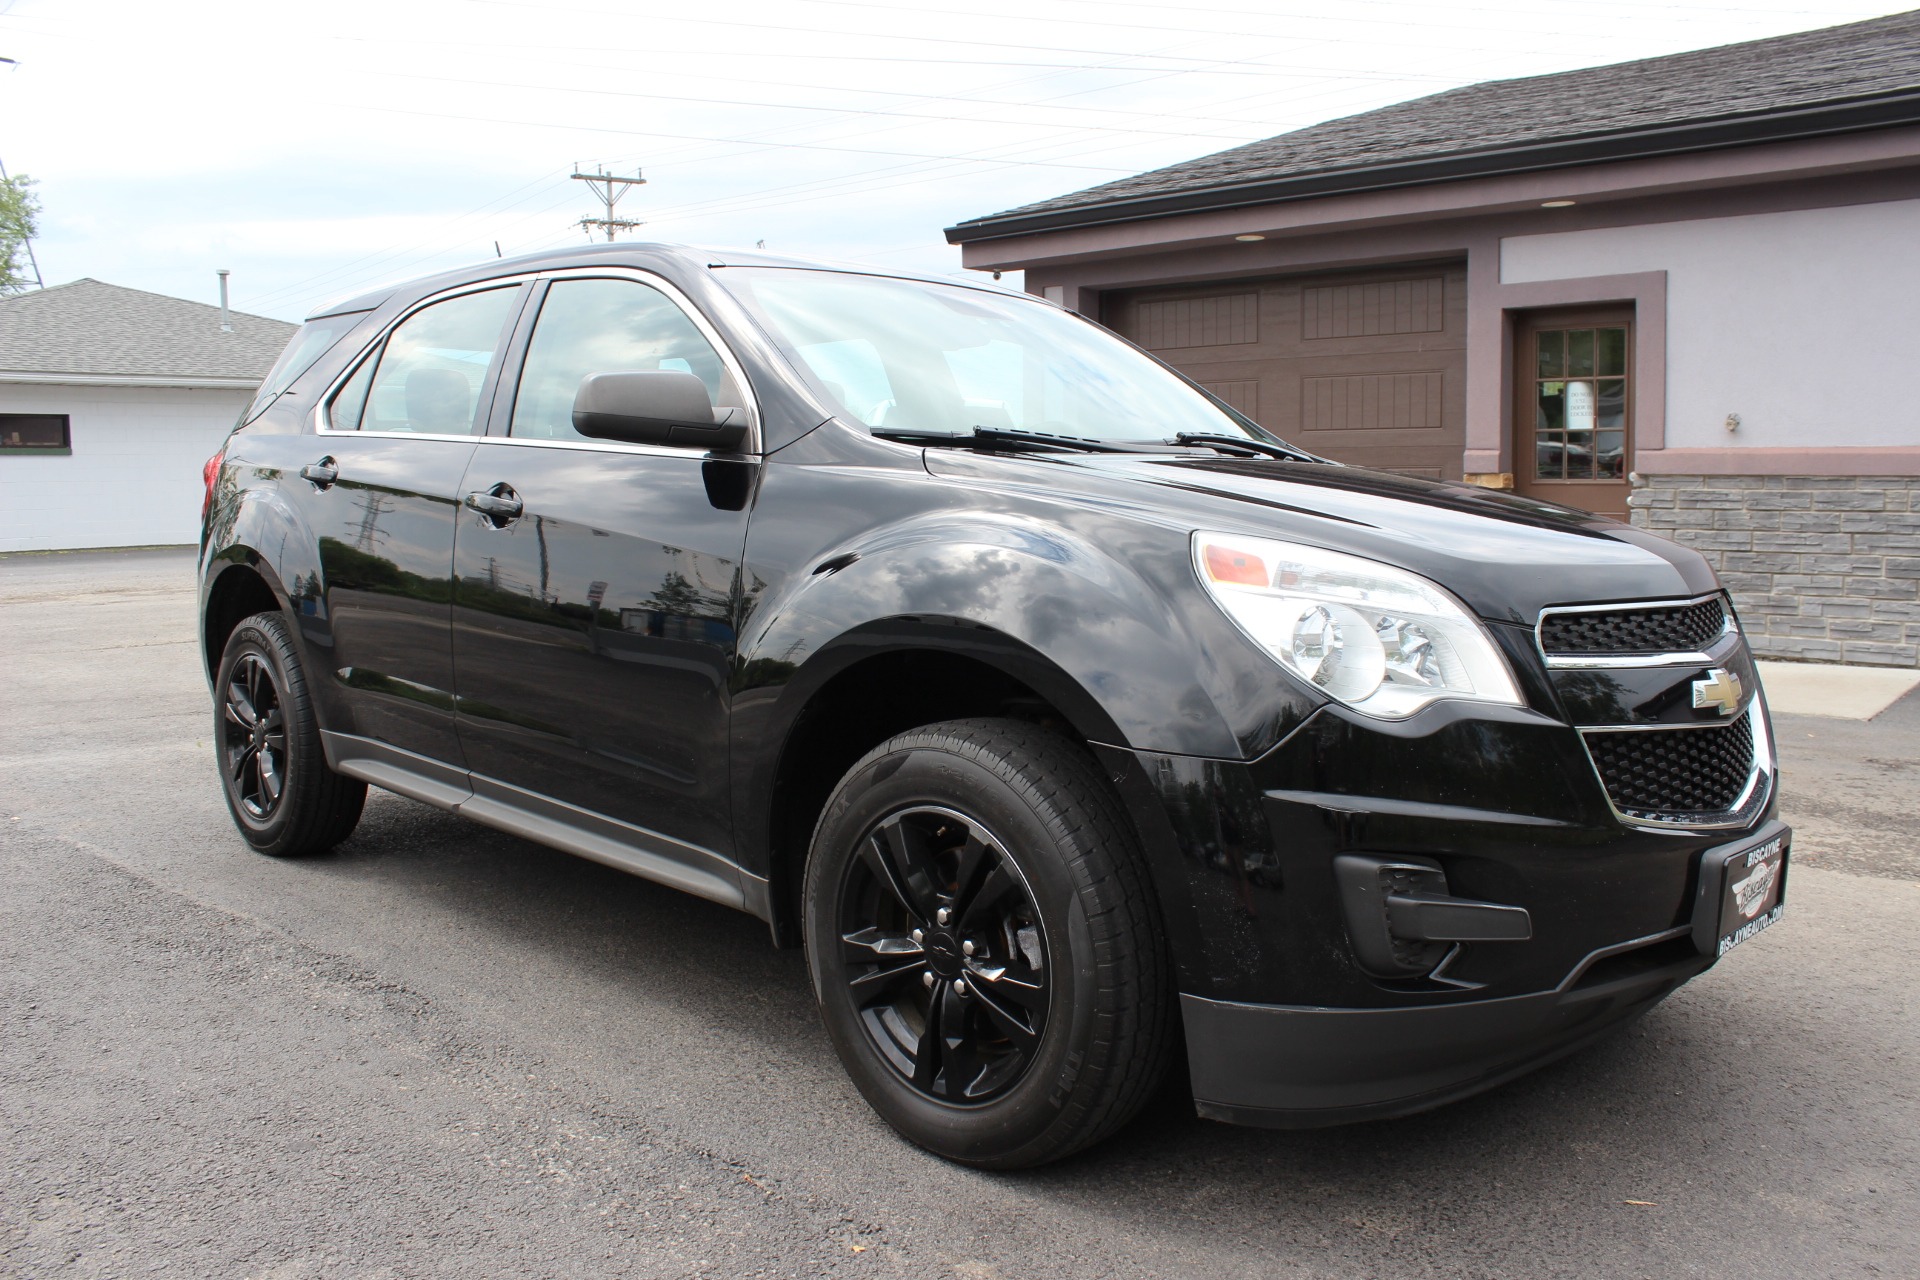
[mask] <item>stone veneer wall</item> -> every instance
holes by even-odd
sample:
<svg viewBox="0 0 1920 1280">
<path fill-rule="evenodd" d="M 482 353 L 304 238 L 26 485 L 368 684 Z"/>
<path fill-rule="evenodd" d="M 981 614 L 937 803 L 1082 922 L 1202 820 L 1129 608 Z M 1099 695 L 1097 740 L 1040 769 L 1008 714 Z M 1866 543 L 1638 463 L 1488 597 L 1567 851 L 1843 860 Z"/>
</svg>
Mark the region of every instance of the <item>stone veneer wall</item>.
<svg viewBox="0 0 1920 1280">
<path fill-rule="evenodd" d="M 1920 666 L 1920 477 L 1701 476 L 1636 474 L 1629 502 L 1632 523 L 1698 550 L 1711 562 L 1729 588 L 1753 651 L 1764 657 L 1908 667 Z"/>
</svg>

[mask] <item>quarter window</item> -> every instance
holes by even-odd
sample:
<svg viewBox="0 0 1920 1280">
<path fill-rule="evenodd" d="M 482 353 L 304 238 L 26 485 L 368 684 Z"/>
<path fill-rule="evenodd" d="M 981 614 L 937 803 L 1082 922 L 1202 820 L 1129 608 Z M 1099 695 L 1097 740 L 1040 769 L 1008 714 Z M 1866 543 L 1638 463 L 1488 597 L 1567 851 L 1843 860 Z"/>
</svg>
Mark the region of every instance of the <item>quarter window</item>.
<svg viewBox="0 0 1920 1280">
<path fill-rule="evenodd" d="M 459 296 L 419 309 L 389 335 L 379 356 L 367 360 L 335 397 L 328 410 L 332 429 L 449 435 L 472 434 L 481 409 L 480 396 L 519 294 L 518 287 L 504 287 Z"/>
<path fill-rule="evenodd" d="M 304 324 L 283 351 L 242 416 L 242 422 L 251 422 L 337 343 L 365 316 L 365 312 L 337 314 Z"/>
<path fill-rule="evenodd" d="M 587 439 L 572 427 L 572 407 L 581 379 L 592 373 L 667 370 L 690 372 L 701 379 L 715 405 L 741 405 L 744 399 L 717 351 L 680 307 L 658 290 L 635 281 L 610 279 L 559 280 L 550 285 L 531 338 L 516 397 L 510 435 L 524 439 L 578 441 Z"/>
</svg>

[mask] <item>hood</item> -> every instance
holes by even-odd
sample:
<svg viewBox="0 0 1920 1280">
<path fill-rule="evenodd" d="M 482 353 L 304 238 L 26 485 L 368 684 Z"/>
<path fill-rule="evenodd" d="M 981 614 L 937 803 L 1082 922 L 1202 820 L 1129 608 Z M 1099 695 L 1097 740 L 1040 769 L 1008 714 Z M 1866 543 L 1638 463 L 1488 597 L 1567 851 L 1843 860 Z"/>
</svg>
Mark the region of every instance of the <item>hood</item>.
<svg viewBox="0 0 1920 1280">
<path fill-rule="evenodd" d="M 1112 501 L 1126 490 L 1164 522 L 1291 540 L 1379 560 L 1418 573 L 1448 589 L 1486 619 L 1532 626 L 1543 606 L 1695 596 L 1718 589 L 1713 571 L 1699 554 L 1629 525 L 1572 509 L 1457 483 L 1437 482 L 1336 464 L 1116 454 L 991 455 L 929 449 L 926 466 L 936 475 L 984 480 L 1026 476 L 1065 498 L 1080 490 Z"/>
</svg>

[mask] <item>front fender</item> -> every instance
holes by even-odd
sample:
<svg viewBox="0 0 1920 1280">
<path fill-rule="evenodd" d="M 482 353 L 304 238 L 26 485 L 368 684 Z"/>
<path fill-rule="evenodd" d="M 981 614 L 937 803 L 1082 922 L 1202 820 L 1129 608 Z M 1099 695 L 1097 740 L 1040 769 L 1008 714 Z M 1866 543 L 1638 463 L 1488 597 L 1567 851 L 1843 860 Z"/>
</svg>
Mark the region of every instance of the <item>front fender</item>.
<svg viewBox="0 0 1920 1280">
<path fill-rule="evenodd" d="M 758 707 L 760 741 L 780 741 L 810 696 L 838 671 L 889 646 L 906 647 L 902 627 L 917 626 L 912 644 L 967 652 L 1036 688 L 1092 740 L 1194 755 L 1238 756 L 1241 744 L 1200 675 L 1205 644 L 1169 598 L 1130 564 L 1061 528 L 1026 516 L 937 513 L 873 531 L 839 551 L 820 570 L 792 575 L 785 591 L 756 607 L 743 638 L 735 710 Z"/>
</svg>

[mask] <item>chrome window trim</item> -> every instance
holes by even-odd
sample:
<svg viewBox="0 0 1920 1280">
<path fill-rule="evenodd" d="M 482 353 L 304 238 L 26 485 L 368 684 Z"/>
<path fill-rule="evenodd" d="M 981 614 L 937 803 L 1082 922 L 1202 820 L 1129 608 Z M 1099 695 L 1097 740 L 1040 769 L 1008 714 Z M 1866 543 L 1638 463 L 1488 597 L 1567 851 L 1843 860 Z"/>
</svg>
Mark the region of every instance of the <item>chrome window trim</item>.
<svg viewBox="0 0 1920 1280">
<path fill-rule="evenodd" d="M 1743 829 L 1754 824 L 1770 798 L 1775 774 L 1773 748 L 1763 699 L 1756 690 L 1745 712 L 1753 735 L 1754 765 L 1742 790 L 1728 809 L 1705 815 L 1699 820 L 1651 818 L 1623 811 L 1614 802 L 1591 750 L 1586 747 L 1586 733 L 1620 733 L 1725 728 L 1736 722 L 1732 719 L 1709 723 L 1665 725 L 1597 726 L 1577 728 L 1592 771 L 1611 813 L 1621 824 L 1638 829 L 1675 833 Z"/>
<path fill-rule="evenodd" d="M 520 272 L 452 287 L 424 297 L 395 316 L 364 344 L 361 351 L 324 389 L 309 412 L 315 434 L 340 438 L 477 441 L 485 437 L 482 431 L 452 434 L 391 431 L 336 430 L 331 427 L 327 411 L 332 401 L 345 384 L 360 370 L 375 347 L 381 347 L 398 326 L 428 306 L 457 297 L 504 287 L 522 287 L 538 279 L 540 272 Z"/>
<path fill-rule="evenodd" d="M 509 436 L 481 436 L 476 438 L 479 444 L 486 445 L 557 449 L 648 456 L 687 458 L 701 460 L 709 455 L 694 447 L 679 447 L 663 445 L 646 445 L 607 441 L 587 440 L 582 441 L 515 439 Z"/>
<path fill-rule="evenodd" d="M 1597 605 L 1553 606 L 1541 610 L 1533 630 L 1537 650 L 1549 669 L 1640 669 L 1675 666 L 1712 665 L 1717 659 L 1710 653 L 1702 650 L 1630 655 L 1558 655 L 1549 653 L 1544 642 L 1543 627 L 1548 618 L 1557 615 L 1631 612 L 1645 610 L 1687 608 L 1719 599 L 1724 611 L 1723 631 L 1710 648 L 1718 648 L 1727 636 L 1738 636 L 1739 628 L 1731 604 L 1723 589 L 1691 598 L 1617 602 Z"/>
<path fill-rule="evenodd" d="M 482 431 L 454 434 L 389 431 L 336 430 L 330 427 L 326 411 L 335 395 L 360 369 L 372 348 L 380 347 L 400 324 L 430 305 L 464 295 L 509 286 L 519 287 L 541 281 L 586 278 L 626 279 L 657 289 L 685 314 L 711 344 L 741 391 L 749 429 L 743 455 L 759 456 L 762 451 L 761 415 L 757 397 L 740 361 L 720 333 L 682 291 L 665 278 L 644 268 L 607 265 L 558 268 L 513 274 L 457 286 L 424 297 L 389 321 L 362 349 L 362 353 L 325 387 L 311 412 L 315 434 L 343 438 L 462 441 L 658 456 L 704 456 L 695 448 L 594 441 L 542 441 L 490 435 Z"/>
</svg>

